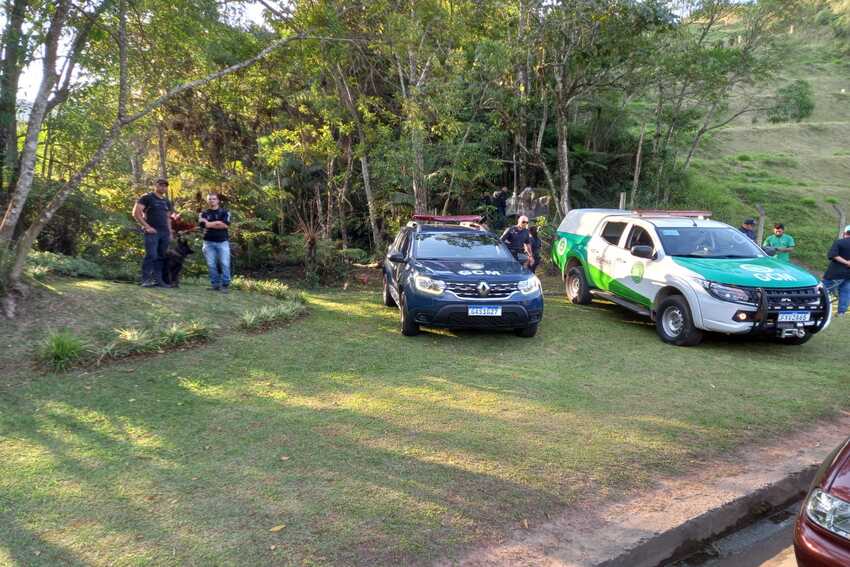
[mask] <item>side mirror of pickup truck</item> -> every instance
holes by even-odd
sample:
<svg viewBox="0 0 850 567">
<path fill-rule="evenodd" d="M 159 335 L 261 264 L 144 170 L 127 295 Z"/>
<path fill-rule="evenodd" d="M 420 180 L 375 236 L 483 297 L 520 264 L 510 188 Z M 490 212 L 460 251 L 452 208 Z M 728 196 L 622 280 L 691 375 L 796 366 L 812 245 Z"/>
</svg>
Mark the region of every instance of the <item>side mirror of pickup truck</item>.
<svg viewBox="0 0 850 567">
<path fill-rule="evenodd" d="M 396 251 L 398 252 L 394 252 L 388 256 L 388 260 L 391 262 L 396 263 L 403 263 L 406 261 L 404 255 L 400 252 Z"/>
<path fill-rule="evenodd" d="M 776 248 L 768 246 L 763 248 L 764 252 L 769 256 L 775 256 L 777 252 Z"/>
<path fill-rule="evenodd" d="M 652 259 L 654 256 L 654 252 L 652 247 L 647 245 L 636 245 L 631 247 L 631 254 L 636 257 L 648 259 Z"/>
</svg>

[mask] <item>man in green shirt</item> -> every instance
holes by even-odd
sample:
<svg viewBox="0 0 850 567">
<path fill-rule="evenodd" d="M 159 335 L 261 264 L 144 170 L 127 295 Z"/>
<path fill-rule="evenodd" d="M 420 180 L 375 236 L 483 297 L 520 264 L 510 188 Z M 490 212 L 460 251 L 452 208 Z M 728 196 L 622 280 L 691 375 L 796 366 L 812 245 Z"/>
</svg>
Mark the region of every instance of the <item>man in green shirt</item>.
<svg viewBox="0 0 850 567">
<path fill-rule="evenodd" d="M 790 262 L 790 253 L 795 249 L 795 241 L 793 237 L 785 233 L 783 224 L 779 223 L 774 225 L 774 234 L 767 237 L 764 242 L 764 247 L 772 247 L 776 249 L 776 253 L 775 258 L 780 261 L 786 262 Z"/>
</svg>

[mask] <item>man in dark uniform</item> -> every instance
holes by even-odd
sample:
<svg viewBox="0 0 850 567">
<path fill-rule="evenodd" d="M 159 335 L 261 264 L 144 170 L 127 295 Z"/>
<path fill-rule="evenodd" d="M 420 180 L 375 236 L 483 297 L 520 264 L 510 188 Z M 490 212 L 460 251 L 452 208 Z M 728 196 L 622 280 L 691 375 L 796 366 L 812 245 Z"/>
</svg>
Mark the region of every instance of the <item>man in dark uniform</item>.
<svg viewBox="0 0 850 567">
<path fill-rule="evenodd" d="M 823 284 L 830 292 L 837 291 L 838 299 L 838 316 L 844 316 L 850 304 L 850 224 L 844 228 L 843 237 L 835 240 L 827 255 L 830 263 L 823 277 Z"/>
<path fill-rule="evenodd" d="M 230 224 L 230 212 L 220 206 L 220 196 L 215 193 L 211 193 L 206 197 L 210 208 L 199 215 L 199 223 L 204 230 L 204 237 L 203 252 L 208 266 L 211 290 L 227 293 L 231 282 L 230 263 L 230 252 L 228 228 Z"/>
<path fill-rule="evenodd" d="M 168 183 L 167 179 L 161 178 L 155 182 L 155 190 L 144 195 L 134 205 L 132 216 L 141 227 L 144 233 L 145 256 L 142 263 L 142 287 L 171 287 L 163 281 L 163 270 L 166 254 L 173 232 L 170 214 L 173 210 L 173 205 L 167 197 Z"/>
<path fill-rule="evenodd" d="M 754 231 L 755 219 L 749 218 L 744 220 L 739 230 L 755 242 L 756 236 Z"/>
<path fill-rule="evenodd" d="M 529 269 L 534 273 L 541 262 L 541 252 L 542 242 L 538 235 L 539 227 L 535 226 L 529 229 L 531 242 L 530 241 L 531 255 L 531 261 Z"/>
<path fill-rule="evenodd" d="M 518 218 L 517 225 L 509 227 L 505 230 L 500 239 L 506 244 L 516 259 L 519 253 L 526 254 L 530 259 L 531 255 L 531 237 L 528 228 L 529 221 L 527 216 L 523 215 Z"/>
</svg>

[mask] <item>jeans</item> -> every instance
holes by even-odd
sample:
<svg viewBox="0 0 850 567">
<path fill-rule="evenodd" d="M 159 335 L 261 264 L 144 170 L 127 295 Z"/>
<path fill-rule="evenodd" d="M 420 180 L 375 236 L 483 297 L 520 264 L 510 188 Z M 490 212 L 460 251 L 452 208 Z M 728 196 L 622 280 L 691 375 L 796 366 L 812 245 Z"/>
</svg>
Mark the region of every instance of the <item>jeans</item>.
<svg viewBox="0 0 850 567">
<path fill-rule="evenodd" d="M 824 287 L 830 292 L 837 292 L 838 298 L 838 313 L 841 314 L 846 313 L 850 304 L 850 279 L 838 279 L 836 280 L 824 279 L 823 282 Z"/>
<path fill-rule="evenodd" d="M 159 284 L 163 284 L 163 273 L 165 262 L 166 253 L 170 242 L 170 234 L 168 230 L 160 230 L 154 234 L 144 233 L 145 256 L 142 263 L 142 282 L 155 282 Z"/>
<path fill-rule="evenodd" d="M 204 241 L 203 248 L 203 253 L 208 266 L 210 282 L 213 287 L 228 287 L 231 281 L 230 266 L 230 248 L 229 241 L 217 242 Z"/>
</svg>

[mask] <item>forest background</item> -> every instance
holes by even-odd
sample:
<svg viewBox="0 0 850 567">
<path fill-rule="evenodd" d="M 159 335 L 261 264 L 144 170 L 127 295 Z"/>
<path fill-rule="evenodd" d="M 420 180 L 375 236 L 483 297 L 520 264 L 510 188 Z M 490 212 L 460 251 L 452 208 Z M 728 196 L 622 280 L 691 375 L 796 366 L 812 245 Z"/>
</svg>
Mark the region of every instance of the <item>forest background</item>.
<svg viewBox="0 0 850 567">
<path fill-rule="evenodd" d="M 501 186 L 516 194 L 528 187 L 548 202 L 544 233 L 572 207 L 615 207 L 624 192 L 629 207 L 706 207 L 733 226 L 765 205 L 772 220 L 797 221 L 795 235 L 804 236 L 797 259 L 818 270 L 850 191 L 841 181 L 849 154 L 833 151 L 837 180 L 825 185 L 789 178 L 800 165 L 793 144 L 785 153 L 724 152 L 730 131 L 744 131 L 767 146 L 818 111 L 841 115 L 850 99 L 838 82 L 850 74 L 845 58 L 850 37 L 849 1 L 732 0 L 480 0 L 225 2 L 217 0 L 125 0 L 71 1 L 5 0 L 0 66 L 0 212 L 0 294 L 7 317 L 25 301 L 31 280 L 47 270 L 127 280 L 137 279 L 143 241 L 128 211 L 158 176 L 169 177 L 171 195 L 187 227 L 197 218 L 207 192 L 219 192 L 236 220 L 232 232 L 237 270 L 275 275 L 291 265 L 309 286 L 341 277 L 351 264 L 377 257 L 412 212 L 480 213 L 494 226 L 503 224 L 490 197 Z M 823 119 L 811 143 L 841 145 L 844 127 L 833 133 Z M 799 71 L 803 65 L 835 80 L 826 93 Z M 34 96 L 22 96 L 21 76 L 35 69 L 40 79 Z M 193 270 L 203 270 L 197 254 Z"/>
</svg>

